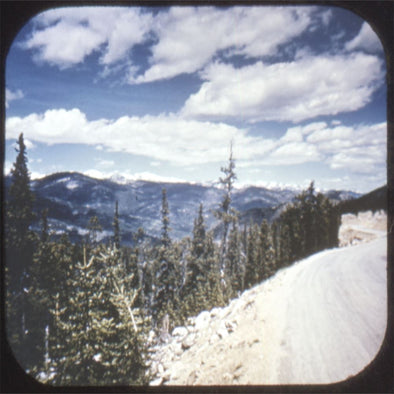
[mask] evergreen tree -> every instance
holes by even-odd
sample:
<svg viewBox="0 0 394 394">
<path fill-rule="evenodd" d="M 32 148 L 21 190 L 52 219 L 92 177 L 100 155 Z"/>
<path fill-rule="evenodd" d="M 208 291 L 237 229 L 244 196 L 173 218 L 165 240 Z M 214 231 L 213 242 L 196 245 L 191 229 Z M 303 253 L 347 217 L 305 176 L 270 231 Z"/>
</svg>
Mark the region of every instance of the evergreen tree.
<svg viewBox="0 0 394 394">
<path fill-rule="evenodd" d="M 92 385 L 135 384 L 146 383 L 145 366 L 146 352 L 144 348 L 146 319 L 143 318 L 139 310 L 133 306 L 139 290 L 131 287 L 132 277 L 125 272 L 123 263 L 118 261 L 116 251 L 97 248 L 92 255 L 88 256 L 84 247 L 83 263 L 77 262 L 73 274 L 68 280 L 71 291 L 68 300 L 61 301 L 56 297 L 55 307 L 52 311 L 55 321 L 56 336 L 59 342 L 52 348 L 52 361 L 56 373 L 49 380 L 52 384 L 69 385 Z"/>
<path fill-rule="evenodd" d="M 247 243 L 247 251 L 245 271 L 244 278 L 244 287 L 247 289 L 251 287 L 260 282 L 262 277 L 262 273 L 260 261 L 259 246 L 259 230 L 257 225 L 251 223 L 248 234 Z"/>
<path fill-rule="evenodd" d="M 165 188 L 163 188 L 162 191 L 162 205 L 161 210 L 162 226 L 161 243 L 164 248 L 166 248 L 170 246 L 171 242 L 170 235 L 169 237 L 170 225 L 170 220 L 169 216 L 170 214 L 168 202 L 167 197 L 167 192 Z"/>
<path fill-rule="evenodd" d="M 211 309 L 213 307 L 224 306 L 226 302 L 225 296 L 223 293 L 223 288 L 221 285 L 220 267 L 219 256 L 219 251 L 218 251 L 214 241 L 214 237 L 212 231 L 206 233 L 205 250 L 204 258 L 206 267 L 208 287 L 207 285 L 207 309 Z"/>
<path fill-rule="evenodd" d="M 102 231 L 102 227 L 99 220 L 97 216 L 94 216 L 89 219 L 88 228 L 88 244 L 94 248 L 98 245 L 98 234 Z"/>
<path fill-rule="evenodd" d="M 50 311 L 56 307 L 56 300 L 65 303 L 68 299 L 69 295 L 69 291 L 67 287 L 72 270 L 72 265 L 76 255 L 75 247 L 70 242 L 67 235 L 63 234 L 59 241 L 52 241 L 49 234 L 39 244 L 35 253 L 31 273 L 31 285 L 29 289 L 29 305 L 32 317 L 31 341 L 33 345 L 31 351 L 35 356 L 35 364 L 32 372 L 37 376 L 43 369 L 44 362 L 49 363 L 43 357 L 49 357 L 48 346 L 53 349 L 58 343 L 53 316 Z M 42 229 L 42 234 L 45 227 L 45 220 Z"/>
<path fill-rule="evenodd" d="M 162 226 L 161 241 L 157 251 L 157 255 L 155 265 L 155 288 L 153 312 L 153 319 L 156 324 L 160 322 L 167 313 L 172 321 L 176 321 L 178 317 L 176 312 L 177 304 L 176 294 L 177 290 L 176 286 L 177 282 L 176 260 L 169 233 L 170 228 L 169 209 L 166 191 L 165 187 L 162 191 L 162 206 L 161 210 L 162 220 Z"/>
<path fill-rule="evenodd" d="M 193 238 L 191 242 L 191 249 L 187 259 L 186 260 L 186 273 L 185 284 L 182 289 L 183 313 L 186 316 L 191 316 L 197 314 L 206 307 L 207 303 L 206 292 L 207 280 L 207 270 L 205 257 L 206 235 L 203 213 L 203 205 L 200 204 L 198 215 L 194 222 L 193 234 Z"/>
<path fill-rule="evenodd" d="M 31 267 L 35 240 L 35 236 L 30 227 L 34 219 L 33 208 L 34 196 L 30 188 L 30 177 L 27 165 L 27 157 L 23 134 L 20 134 L 18 141 L 17 157 L 11 172 L 12 181 L 7 198 L 5 217 L 5 244 L 6 278 L 6 326 L 8 339 L 17 358 L 21 365 L 26 369 L 30 367 L 29 353 L 26 349 L 29 331 L 29 311 L 27 305 L 27 289 L 29 285 L 29 271 Z"/>
<path fill-rule="evenodd" d="M 265 279 L 269 277 L 275 273 L 275 259 L 271 229 L 266 219 L 265 218 L 262 222 L 260 229 L 259 246 L 259 259 L 262 266 L 262 275 L 260 279 Z"/>
<path fill-rule="evenodd" d="M 134 235 L 134 239 L 136 246 L 137 264 L 141 271 L 141 299 L 147 313 L 151 314 L 151 310 L 154 300 L 154 281 L 153 279 L 154 275 L 153 271 L 151 253 L 151 249 L 145 233 L 144 229 L 140 227 Z"/>
<path fill-rule="evenodd" d="M 296 197 L 294 203 L 288 205 L 285 210 L 281 213 L 277 226 L 279 227 L 280 238 L 279 242 L 280 246 L 280 261 L 281 265 L 285 265 L 315 253 L 320 250 L 338 245 L 338 232 L 340 223 L 338 211 L 332 204 L 329 199 L 320 193 L 315 194 L 314 184 L 312 181 L 310 186 Z"/>
<path fill-rule="evenodd" d="M 233 296 L 240 292 L 243 288 L 244 267 L 241 264 L 241 243 L 240 236 L 238 228 L 238 221 L 234 220 L 229 236 L 227 252 L 226 256 L 227 276 L 230 282 L 229 290 L 231 288 L 231 296 Z"/>
<path fill-rule="evenodd" d="M 232 144 L 230 146 L 230 153 L 228 165 L 227 167 L 222 167 L 221 170 L 224 174 L 224 178 L 220 177 L 219 181 L 224 190 L 224 195 L 218 209 L 214 213 L 221 223 L 223 228 L 220 249 L 220 268 L 222 277 L 224 277 L 226 272 L 225 260 L 227 251 L 227 239 L 230 225 L 237 216 L 237 212 L 231 207 L 232 197 L 232 192 L 234 183 L 237 178 L 235 171 L 235 161 L 233 157 Z"/>
<path fill-rule="evenodd" d="M 118 250 L 120 249 L 120 243 L 121 239 L 120 234 L 119 215 L 118 210 L 118 201 L 116 201 L 115 208 L 115 210 L 113 222 L 114 236 L 113 240 L 115 248 Z"/>
</svg>

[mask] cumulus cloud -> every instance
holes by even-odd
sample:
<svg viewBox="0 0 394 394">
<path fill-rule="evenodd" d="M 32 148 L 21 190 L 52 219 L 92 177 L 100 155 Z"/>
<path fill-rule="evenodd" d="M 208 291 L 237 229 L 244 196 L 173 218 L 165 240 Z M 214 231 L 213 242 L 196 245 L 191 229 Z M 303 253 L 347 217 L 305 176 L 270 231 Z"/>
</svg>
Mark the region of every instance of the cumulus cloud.
<svg viewBox="0 0 394 394">
<path fill-rule="evenodd" d="M 227 157 L 229 140 L 233 140 L 239 151 L 239 158 L 249 157 L 259 152 L 266 151 L 270 143 L 260 138 L 253 138 L 247 135 L 247 131 L 222 123 L 202 122 L 182 119 L 173 114 L 155 116 L 133 117 L 124 116 L 114 120 L 100 119 L 93 121 L 88 121 L 85 114 L 78 109 L 66 110 L 65 109 L 49 110 L 42 114 L 31 114 L 25 117 L 9 117 L 6 122 L 6 138 L 16 138 L 22 131 L 26 138 L 47 144 L 76 143 L 102 147 L 110 151 L 130 153 L 149 157 L 154 161 L 165 161 L 179 165 L 188 165 L 221 161 Z"/>
<path fill-rule="evenodd" d="M 109 74 L 108 67 L 119 61 L 127 63 L 130 83 L 140 83 L 154 81 L 173 77 L 182 73 L 191 73 L 199 70 L 222 51 L 224 56 L 241 55 L 250 58 L 276 54 L 279 46 L 290 41 L 304 32 L 312 23 L 311 15 L 317 10 L 313 7 L 233 7 L 226 9 L 211 7 L 171 7 L 168 11 L 162 10 L 156 15 L 144 8 L 98 7 L 82 7 L 77 9 L 69 8 L 60 8 L 47 11 L 34 19 L 35 28 L 29 38 L 21 46 L 34 51 L 34 60 L 58 66 L 62 69 L 81 63 L 91 54 L 96 52 L 100 55 L 99 60 L 105 67 L 103 76 Z M 148 69 L 138 75 L 140 68 L 127 56 L 135 45 L 144 43 L 149 39 L 154 39 Z"/>
<path fill-rule="evenodd" d="M 346 169 L 358 174 L 369 174 L 385 172 L 386 158 L 387 124 L 384 122 L 373 125 L 360 125 L 356 127 L 337 126 L 337 127 L 321 129 L 311 134 L 307 138 L 307 142 L 311 143 L 317 146 L 322 153 L 326 156 L 326 161 L 332 169 Z"/>
<path fill-rule="evenodd" d="M 359 33 L 351 40 L 345 44 L 345 49 L 349 51 L 358 50 L 363 50 L 370 53 L 376 53 L 382 51 L 382 45 L 377 35 L 373 30 L 370 25 L 366 22 L 364 22 L 361 27 Z"/>
<path fill-rule="evenodd" d="M 19 89 L 15 91 L 9 90 L 11 89 L 6 88 L 5 97 L 5 102 L 6 108 L 10 108 L 9 107 L 10 102 L 16 100 L 21 99 L 24 97 L 24 93 Z"/>
<path fill-rule="evenodd" d="M 45 62 L 63 69 L 83 62 L 93 52 L 100 52 L 100 62 L 105 65 L 111 64 L 121 60 L 134 45 L 143 42 L 151 27 L 152 16 L 136 8 L 129 8 L 113 7 L 109 8 L 95 7 L 82 7 L 77 9 L 73 8 L 62 8 L 46 11 L 34 19 L 36 27 L 29 38 L 22 44 L 22 48 L 34 50 L 34 59 L 38 62 Z"/>
<path fill-rule="evenodd" d="M 184 116 L 198 117 L 223 118 L 237 118 L 252 122 L 272 120 L 297 122 L 321 115 L 335 115 L 341 112 L 354 111 L 363 107 L 370 101 L 373 93 L 382 82 L 383 76 L 381 60 L 377 57 L 361 53 L 356 53 L 347 55 L 324 55 L 316 57 L 307 57 L 288 63 L 267 64 L 260 62 L 241 68 L 236 68 L 232 65 L 217 62 L 207 67 L 201 75 L 205 81 L 198 92 L 189 97 L 181 111 Z"/>
<path fill-rule="evenodd" d="M 154 30 L 158 38 L 158 42 L 152 47 L 151 65 L 145 73 L 137 77 L 131 76 L 130 83 L 137 83 L 148 82 L 172 77 L 184 73 L 192 73 L 201 69 L 220 51 L 224 51 L 224 56 L 242 55 L 248 58 L 253 58 L 275 54 L 280 45 L 291 40 L 301 34 L 311 24 L 311 13 L 315 10 L 311 7 L 294 8 L 290 7 L 234 7 L 224 10 L 211 7 L 192 8 L 188 7 L 175 7 L 170 9 L 168 13 L 159 14 L 156 18 L 156 26 Z"/>
<path fill-rule="evenodd" d="M 32 114 L 25 117 L 10 117 L 6 122 L 6 139 L 16 138 L 22 131 L 28 140 L 50 144 L 68 143 L 89 145 L 110 151 L 146 156 L 153 163 L 167 163 L 184 167 L 227 161 L 229 141 L 234 142 L 234 154 L 239 168 L 255 168 L 262 165 L 291 165 L 317 162 L 324 163 L 334 170 L 344 169 L 362 174 L 381 173 L 385 169 L 386 151 L 386 123 L 349 126 L 328 124 L 324 122 L 315 122 L 288 128 L 280 138 L 267 138 L 250 134 L 247 130 L 226 124 L 183 119 L 175 114 L 154 116 L 132 117 L 125 116 L 114 120 L 102 119 L 91 121 L 78 109 L 68 110 L 60 109 L 47 111 L 43 114 Z M 113 163 L 103 161 L 97 166 L 102 169 L 110 168 Z"/>
</svg>

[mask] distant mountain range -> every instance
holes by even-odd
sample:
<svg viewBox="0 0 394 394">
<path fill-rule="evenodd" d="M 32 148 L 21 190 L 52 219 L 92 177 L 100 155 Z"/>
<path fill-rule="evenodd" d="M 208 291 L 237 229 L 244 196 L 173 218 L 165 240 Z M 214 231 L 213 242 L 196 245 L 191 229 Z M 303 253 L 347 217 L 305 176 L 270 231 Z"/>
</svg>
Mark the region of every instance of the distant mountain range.
<svg viewBox="0 0 394 394">
<path fill-rule="evenodd" d="M 51 229 L 58 233 L 68 231 L 72 239 L 76 240 L 87 233 L 88 220 L 94 216 L 98 217 L 103 229 L 102 238 L 111 237 L 113 232 L 112 225 L 116 200 L 119 204 L 119 216 L 123 244 L 132 244 L 132 235 L 141 226 L 150 237 L 159 237 L 161 226 L 161 209 L 162 189 L 166 187 L 170 214 L 171 237 L 179 239 L 192 234 L 194 219 L 197 215 L 199 204 L 203 202 L 205 219 L 208 228 L 215 228 L 217 222 L 212 212 L 218 207 L 223 195 L 223 190 L 218 187 L 187 183 L 175 183 L 155 182 L 138 180 L 120 183 L 112 180 L 99 180 L 74 172 L 64 172 L 50 175 L 32 182 L 31 186 L 36 196 L 35 209 L 38 214 L 44 209 L 48 208 L 48 218 Z M 279 215 L 284 206 L 300 192 L 288 189 L 269 189 L 262 187 L 252 186 L 234 190 L 232 205 L 239 212 L 241 225 L 252 221 L 260 223 L 263 218 L 271 221 Z M 360 194 L 347 191 L 331 191 L 325 194 L 336 202 L 359 198 Z M 5 177 L 6 194 L 11 181 L 10 177 Z M 39 228 L 38 220 L 35 227 Z"/>
</svg>

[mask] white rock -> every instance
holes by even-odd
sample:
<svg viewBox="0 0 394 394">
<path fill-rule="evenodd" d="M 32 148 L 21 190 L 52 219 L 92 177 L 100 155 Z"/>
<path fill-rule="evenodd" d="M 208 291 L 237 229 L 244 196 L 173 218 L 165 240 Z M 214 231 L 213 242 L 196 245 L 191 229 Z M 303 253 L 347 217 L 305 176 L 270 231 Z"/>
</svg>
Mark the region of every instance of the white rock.
<svg viewBox="0 0 394 394">
<path fill-rule="evenodd" d="M 182 342 L 182 348 L 184 349 L 188 349 L 195 343 L 195 339 L 196 337 L 194 333 L 190 333 Z"/>
<path fill-rule="evenodd" d="M 186 327 L 180 326 L 179 327 L 175 327 L 173 331 L 172 332 L 172 336 L 175 337 L 181 337 L 181 338 L 185 337 L 188 333 L 188 329 Z"/>
<path fill-rule="evenodd" d="M 172 343 L 170 349 L 171 352 L 177 356 L 178 356 L 183 352 L 182 347 L 182 342 L 177 342 Z"/>
<path fill-rule="evenodd" d="M 162 377 L 158 378 L 154 380 L 149 383 L 150 386 L 158 386 L 162 384 L 163 379 L 161 378 Z"/>
</svg>

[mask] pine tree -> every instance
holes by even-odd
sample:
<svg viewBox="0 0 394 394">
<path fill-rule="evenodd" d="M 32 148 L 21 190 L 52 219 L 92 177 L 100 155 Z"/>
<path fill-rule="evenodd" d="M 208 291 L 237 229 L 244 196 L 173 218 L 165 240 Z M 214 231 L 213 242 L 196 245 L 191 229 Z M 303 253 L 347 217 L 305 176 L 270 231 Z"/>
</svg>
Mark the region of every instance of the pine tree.
<svg viewBox="0 0 394 394">
<path fill-rule="evenodd" d="M 31 344 L 31 355 L 34 362 L 32 369 L 33 374 L 42 370 L 44 363 L 45 343 L 45 329 L 50 323 L 50 315 L 49 310 L 51 306 L 51 283 L 53 279 L 53 268 L 49 264 L 51 256 L 51 246 L 49 240 L 49 232 L 47 216 L 49 210 L 45 209 L 41 213 L 41 228 L 40 239 L 34 254 L 30 274 L 30 280 L 28 292 L 29 296 L 27 300 L 31 316 L 30 323 L 31 321 L 30 337 L 29 341 Z"/>
<path fill-rule="evenodd" d="M 227 301 L 228 301 L 223 293 L 223 288 L 221 284 L 219 253 L 216 246 L 214 241 L 214 237 L 212 231 L 206 233 L 205 251 L 204 258 L 206 266 L 207 278 L 208 283 L 207 290 L 207 309 L 214 307 L 220 306 L 224 306 Z"/>
<path fill-rule="evenodd" d="M 260 263 L 262 266 L 262 277 L 259 279 L 265 279 L 269 277 L 274 274 L 275 270 L 275 259 L 271 229 L 266 219 L 264 219 L 260 227 L 259 247 Z"/>
<path fill-rule="evenodd" d="M 121 239 L 120 234 L 119 215 L 118 210 L 118 201 L 116 201 L 115 208 L 115 210 L 113 222 L 114 236 L 113 240 L 115 248 L 118 250 L 120 249 L 120 243 Z"/>
<path fill-rule="evenodd" d="M 257 284 L 261 280 L 262 276 L 259 251 L 259 230 L 257 224 L 251 225 L 249 226 L 249 230 L 247 240 L 247 251 L 245 271 L 244 278 L 244 287 L 247 289 Z"/>
<path fill-rule="evenodd" d="M 223 230 L 220 248 L 220 264 L 221 274 L 224 278 L 226 271 L 225 261 L 227 250 L 227 239 L 230 225 L 237 216 L 237 212 L 231 207 L 232 197 L 232 192 L 235 180 L 237 179 L 235 172 L 235 161 L 233 157 L 232 144 L 230 146 L 230 153 L 228 165 L 227 167 L 222 167 L 221 170 L 225 176 L 220 178 L 219 181 L 224 190 L 224 195 L 218 209 L 214 213 L 215 215 L 221 222 Z"/>
<path fill-rule="evenodd" d="M 78 262 L 73 270 L 73 274 L 68 280 L 71 291 L 68 299 L 61 302 L 58 295 L 55 299 L 55 307 L 52 311 L 55 321 L 55 332 L 59 343 L 52 347 L 51 358 L 56 374 L 48 381 L 57 385 L 107 385 L 120 384 L 125 385 L 146 383 L 146 350 L 144 346 L 147 322 L 138 309 L 133 306 L 139 291 L 131 286 L 132 276 L 125 272 L 123 263 L 118 261 L 116 251 L 108 250 L 98 247 L 91 256 L 87 256 L 86 247 L 83 252 L 83 262 Z"/>
<path fill-rule="evenodd" d="M 8 339 L 16 356 L 23 368 L 28 369 L 31 364 L 26 346 L 28 345 L 29 323 L 30 317 L 27 302 L 27 289 L 29 285 L 29 271 L 31 267 L 35 240 L 35 236 L 30 227 L 34 219 L 33 208 L 34 196 L 30 188 L 30 177 L 27 165 L 27 157 L 23 134 L 19 135 L 17 150 L 18 154 L 11 172 L 12 181 L 7 198 L 5 216 L 5 232 L 6 290 L 6 326 Z"/>
<path fill-rule="evenodd" d="M 234 220 L 229 236 L 227 252 L 226 256 L 227 276 L 230 282 L 231 296 L 234 296 L 242 290 L 244 285 L 243 282 L 244 272 L 245 268 L 241 264 L 241 243 L 237 220 Z"/>
<path fill-rule="evenodd" d="M 340 223 L 338 211 L 332 204 L 329 199 L 320 193 L 315 194 L 314 184 L 312 181 L 310 186 L 296 197 L 294 203 L 288 205 L 285 210 L 281 213 L 277 226 L 279 227 L 280 261 L 280 265 L 287 265 L 295 261 L 315 253 L 320 250 L 338 245 L 338 232 Z"/>
<path fill-rule="evenodd" d="M 203 205 L 200 204 L 197 218 L 194 220 L 193 236 L 190 253 L 186 261 L 186 274 L 185 283 L 182 289 L 183 313 L 186 316 L 196 315 L 207 306 L 207 302 L 206 289 L 208 280 L 207 277 L 208 276 L 205 257 L 206 235 L 206 231 L 203 214 Z"/>
<path fill-rule="evenodd" d="M 161 243 L 164 248 L 166 248 L 170 246 L 171 242 L 170 235 L 169 237 L 170 225 L 170 220 L 169 216 L 170 214 L 168 202 L 167 197 L 167 192 L 165 188 L 163 188 L 162 191 L 162 205 L 161 210 L 162 226 Z"/>
<path fill-rule="evenodd" d="M 101 231 L 102 231 L 102 227 L 99 220 L 97 216 L 94 216 L 89 219 L 88 228 L 88 244 L 93 247 L 96 247 L 98 243 L 98 236 Z"/>
<path fill-rule="evenodd" d="M 49 357 L 48 346 L 52 349 L 59 343 L 56 334 L 54 319 L 50 311 L 56 308 L 56 302 L 65 303 L 68 299 L 70 294 L 68 289 L 69 279 L 72 273 L 72 265 L 76 255 L 75 247 L 71 243 L 66 234 L 63 234 L 59 241 L 52 241 L 49 233 L 48 236 L 44 236 L 38 247 L 34 256 L 33 264 L 31 274 L 31 285 L 29 289 L 29 303 L 32 313 L 32 340 L 34 347 L 32 352 L 36 354 L 36 361 L 32 371 L 37 377 L 43 370 L 44 363 L 49 363 L 44 357 Z M 42 228 L 42 233 L 44 232 L 45 224 L 45 219 Z"/>
<path fill-rule="evenodd" d="M 154 284 L 153 275 L 154 277 L 152 262 L 153 258 L 150 257 L 151 248 L 147 239 L 144 229 L 140 227 L 134 235 L 134 241 L 136 244 L 137 264 L 141 271 L 141 299 L 146 311 L 150 315 L 152 312 L 152 307 L 154 300 Z"/>
<path fill-rule="evenodd" d="M 162 206 L 161 210 L 162 220 L 162 230 L 160 244 L 157 251 L 157 255 L 155 263 L 155 284 L 154 305 L 152 310 L 154 322 L 158 324 L 166 314 L 170 315 L 171 321 L 176 321 L 178 317 L 176 312 L 177 308 L 177 303 L 176 294 L 177 290 L 176 286 L 177 282 L 176 259 L 169 234 L 170 227 L 169 208 L 167 198 L 166 190 L 165 187 L 162 191 Z"/>
</svg>

